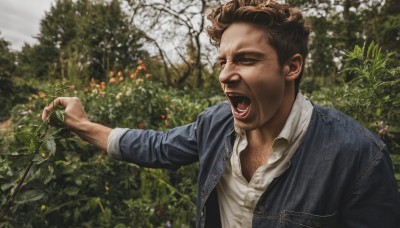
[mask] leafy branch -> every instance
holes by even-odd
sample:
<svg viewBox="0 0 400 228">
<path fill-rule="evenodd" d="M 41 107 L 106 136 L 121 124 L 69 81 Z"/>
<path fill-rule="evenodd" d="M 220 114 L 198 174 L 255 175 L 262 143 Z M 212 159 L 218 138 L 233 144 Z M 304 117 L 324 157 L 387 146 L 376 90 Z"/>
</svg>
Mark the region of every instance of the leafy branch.
<svg viewBox="0 0 400 228">
<path fill-rule="evenodd" d="M 23 163 L 27 163 L 21 173 L 15 187 L 11 189 L 11 192 L 6 202 L 3 207 L 3 213 L 6 214 L 9 210 L 21 189 L 26 183 L 27 178 L 30 171 L 34 165 L 47 164 L 52 161 L 54 162 L 58 160 L 65 160 L 65 157 L 60 150 L 57 150 L 56 145 L 56 141 L 66 137 L 64 125 L 64 114 L 62 110 L 56 110 L 50 114 L 49 117 L 38 126 L 36 125 L 30 128 L 28 127 L 20 126 L 15 133 L 15 137 L 18 142 L 22 144 L 22 147 L 17 151 L 8 155 L 7 157 L 13 166 L 17 167 Z M 57 85 L 51 88 L 50 94 L 52 94 L 49 98 L 53 100 L 58 96 L 61 95 L 68 86 L 65 84 Z M 0 221 L 5 220 L 4 214 L 0 216 Z"/>
</svg>

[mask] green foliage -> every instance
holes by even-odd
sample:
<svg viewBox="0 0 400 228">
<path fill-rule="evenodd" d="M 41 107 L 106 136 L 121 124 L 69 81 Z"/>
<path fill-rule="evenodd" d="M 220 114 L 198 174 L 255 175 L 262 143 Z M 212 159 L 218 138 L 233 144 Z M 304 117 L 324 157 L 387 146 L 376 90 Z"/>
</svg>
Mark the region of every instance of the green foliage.
<svg viewBox="0 0 400 228">
<path fill-rule="evenodd" d="M 13 109 L 15 130 L 5 135 L 0 135 L 3 149 L 0 149 L 0 195 L 10 195 L 28 164 L 33 163 L 12 205 L 6 211 L 7 197 L 1 200 L 1 226 L 68 227 L 72 226 L 131 227 L 161 227 L 169 223 L 174 227 L 194 227 L 195 216 L 196 180 L 197 164 L 183 167 L 177 171 L 150 169 L 144 169 L 132 164 L 111 160 L 101 151 L 71 135 L 66 136 L 62 126 L 63 114 L 60 109 L 50 115 L 49 122 L 41 123 L 40 114 L 44 106 L 52 100 L 54 92 L 46 91 L 47 95 L 32 96 L 29 103 L 17 106 Z M 207 107 L 223 99 L 220 95 L 210 96 L 210 91 L 181 91 L 165 86 L 153 80 L 156 76 L 148 74 L 142 62 L 138 67 L 110 74 L 110 79 L 108 83 L 92 80 L 88 86 L 79 88 L 72 86 L 63 92 L 64 96 L 79 96 L 90 118 L 94 121 L 106 124 L 112 127 L 149 128 L 161 130 L 191 122 L 196 119 L 197 115 Z"/>
<path fill-rule="evenodd" d="M 347 53 L 346 67 L 346 71 L 354 75 L 354 79 L 340 88 L 336 90 L 336 107 L 351 115 L 362 123 L 372 131 L 376 133 L 385 141 L 393 155 L 393 159 L 399 182 L 400 180 L 399 176 L 400 170 L 400 90 L 400 67 L 389 67 L 394 53 L 383 54 L 380 47 L 372 42 L 368 47 L 361 48 L 356 46 L 353 51 Z"/>
<path fill-rule="evenodd" d="M 57 145 L 63 145 L 60 141 L 64 139 L 58 135 L 63 129 L 63 124 L 64 120 L 62 111 L 58 110 L 50 114 L 50 121 L 45 121 L 39 125 L 35 125 L 31 127 L 19 126 L 14 133 L 15 141 L 18 145 L 18 149 L 13 153 L 3 153 L 0 162 L 3 168 L 1 174 L 2 179 L 6 181 L 2 187 L 2 195 L 7 197 L 3 198 L 1 202 L 2 207 L 0 216 L 1 220 L 8 221 L 13 221 L 7 216 L 11 213 L 18 209 L 18 205 L 38 201 L 44 197 L 44 193 L 40 191 L 37 187 L 24 191 L 18 194 L 22 188 L 26 186 L 26 180 L 32 181 L 32 176 L 29 176 L 30 171 L 33 167 L 36 172 L 32 175 L 45 184 L 48 180 L 49 175 L 53 169 L 53 162 L 60 160 L 66 160 L 63 152 Z M 52 91 L 55 95 L 62 91 L 62 85 L 59 89 L 57 85 Z M 26 168 L 23 169 L 19 168 L 22 166 Z"/>
<path fill-rule="evenodd" d="M 11 80 L 16 71 L 16 67 L 15 60 L 16 62 L 15 53 L 9 49 L 10 43 L 2 38 L 0 36 L 0 102 L 1 106 L 0 111 L 0 121 L 9 118 L 9 111 L 13 106 L 14 100 L 17 95 L 16 92 L 15 83 Z"/>
<path fill-rule="evenodd" d="M 15 53 L 11 51 L 9 47 L 10 43 L 2 38 L 0 36 L 0 79 L 4 79 L 8 78 L 8 79 L 12 77 L 16 70 L 15 60 Z"/>
<path fill-rule="evenodd" d="M 58 0 L 45 15 L 40 24 L 40 31 L 38 37 L 39 44 L 32 46 L 25 45 L 19 55 L 19 70 L 21 75 L 45 79 L 56 79 L 67 80 L 75 84 L 88 83 L 92 77 L 96 78 L 100 80 L 105 80 L 107 72 L 114 69 L 122 69 L 131 65 L 142 55 L 141 46 L 139 42 L 141 36 L 130 23 L 126 14 L 122 9 L 119 1 L 115 0 L 109 1 L 91 1 L 81 0 L 77 1 L 67 0 Z"/>
<path fill-rule="evenodd" d="M 144 34 L 138 34 L 121 9 L 118 1 L 58 0 L 41 22 L 41 31 L 38 37 L 39 44 L 33 46 L 25 45 L 20 53 L 13 53 L 8 47 L 9 43 L 2 40 L 0 46 L 0 104 L 0 118 L 8 118 L 12 106 L 13 125 L 11 131 L 0 131 L 0 196 L 0 227 L 71 227 L 78 226 L 97 227 L 168 227 L 169 222 L 175 227 L 194 227 L 196 180 L 197 165 L 183 167 L 177 171 L 143 169 L 134 165 L 111 160 L 101 151 L 85 143 L 64 129 L 62 124 L 63 114 L 60 109 L 50 116 L 50 125 L 41 121 L 40 114 L 44 106 L 50 103 L 56 93 L 80 97 L 90 118 L 94 121 L 113 127 L 146 128 L 162 130 L 192 122 L 201 111 L 222 99 L 217 91 L 219 84 L 215 83 L 218 71 L 201 65 L 191 71 L 185 86 L 195 87 L 203 79 L 205 88 L 215 88 L 211 91 L 189 90 L 175 90 L 159 82 L 172 83 L 180 78 L 166 75 L 173 67 L 163 64 L 159 57 L 150 58 L 142 51 L 139 40 Z M 381 9 L 381 1 L 373 1 L 370 7 L 361 7 L 366 1 L 337 1 L 321 4 L 317 1 L 292 0 L 301 8 L 306 7 L 316 14 L 307 16 L 314 28 L 307 71 L 302 86 L 303 90 L 315 103 L 337 108 L 354 117 L 386 142 L 391 152 L 397 178 L 400 184 L 399 66 L 399 8 L 395 0 L 387 0 Z M 59 87 L 52 91 L 38 92 L 15 79 L 15 74 L 25 79 L 38 78 L 54 83 L 58 79 L 68 79 L 72 86 L 67 89 Z M 356 46 L 353 51 L 349 51 L 355 44 L 368 43 L 374 39 L 386 50 L 393 50 L 394 54 L 385 54 L 375 43 L 363 49 Z M 148 67 L 154 75 L 146 74 L 146 68 L 139 60 L 137 68 L 133 66 L 139 57 L 147 59 L 153 63 Z M 344 6 L 346 13 L 336 11 L 337 5 Z M 193 59 L 196 49 L 190 49 L 187 54 Z M 344 66 L 346 78 L 337 71 Z M 40 89 L 44 91 L 50 87 L 43 82 Z M 174 69 L 179 73 L 187 69 L 183 66 Z M 202 78 L 195 75 L 203 71 Z M 15 66 L 15 55 L 19 62 Z"/>
<path fill-rule="evenodd" d="M 398 131 L 400 120 L 400 80 L 399 75 L 400 71 L 400 67 L 389 67 L 389 63 L 392 53 L 382 55 L 380 46 L 371 43 L 369 47 L 361 48 L 356 46 L 353 51 L 347 54 L 347 64 L 346 71 L 354 75 L 354 79 L 337 91 L 338 100 L 336 101 L 337 107 L 350 113 L 357 119 L 371 129 L 375 128 L 377 133 L 382 133 L 386 124 L 394 127 L 393 131 Z M 386 122 L 383 126 L 377 126 L 380 121 Z"/>
<path fill-rule="evenodd" d="M 7 78 L 0 79 L 0 102 L 1 106 L 0 113 L 0 122 L 10 118 L 11 113 L 10 112 L 15 104 L 24 103 L 28 101 L 28 97 L 33 93 L 37 92 L 37 89 L 30 85 L 26 82 L 15 82 L 16 80 L 9 79 Z"/>
<path fill-rule="evenodd" d="M 398 53 L 400 50 L 400 32 L 399 28 L 400 20 L 400 6 L 396 0 L 389 0 L 385 1 L 371 0 L 319 1 L 287 0 L 288 3 L 296 6 L 303 10 L 307 23 L 311 25 L 312 31 L 309 50 L 310 54 L 306 69 L 307 75 L 313 77 L 323 77 L 332 78 L 332 81 L 339 77 L 351 80 L 351 75 L 347 75 L 348 72 L 342 70 L 344 66 L 343 61 L 347 51 L 351 51 L 355 45 L 361 46 L 365 44 L 368 46 L 371 41 L 375 41 L 385 50 L 390 50 Z M 398 56 L 393 59 L 399 64 L 400 56 Z M 330 86 L 329 81 L 323 86 Z"/>
<path fill-rule="evenodd" d="M 353 79 L 348 82 L 340 82 L 337 86 L 328 88 L 319 86 L 321 84 L 315 81 L 309 82 L 306 79 L 305 90 L 306 94 L 315 102 L 319 104 L 336 108 L 353 117 L 361 123 L 367 128 L 379 136 L 388 146 L 393 162 L 397 179 L 400 186 L 400 76 L 400 67 L 393 65 L 394 57 L 397 53 L 383 53 L 379 45 L 373 42 L 367 47 L 363 47 L 355 46 L 353 51 L 347 51 L 344 70 L 350 74 Z"/>
</svg>

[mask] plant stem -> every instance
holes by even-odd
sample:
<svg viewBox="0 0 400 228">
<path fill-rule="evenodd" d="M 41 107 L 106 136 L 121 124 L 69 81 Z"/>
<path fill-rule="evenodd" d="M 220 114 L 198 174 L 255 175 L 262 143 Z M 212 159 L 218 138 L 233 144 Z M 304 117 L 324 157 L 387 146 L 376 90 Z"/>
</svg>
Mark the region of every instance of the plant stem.
<svg viewBox="0 0 400 228">
<path fill-rule="evenodd" d="M 33 164 L 33 160 L 32 162 L 31 160 L 25 169 L 24 173 L 19 180 L 18 183 L 9 199 L 7 201 L 5 205 L 5 209 L 7 210 L 10 207 L 14 200 L 17 194 L 25 180 Z"/>
<path fill-rule="evenodd" d="M 19 180 L 18 183 L 10 197 L 11 198 L 8 198 L 6 203 L 5 206 L 5 210 L 8 210 L 9 208 L 12 204 L 15 198 L 26 178 L 34 162 L 32 161 L 30 161 L 25 169 L 24 173 L 23 174 Z M 44 121 L 38 128 L 36 132 L 37 137 L 38 139 L 42 139 L 44 137 L 48 130 L 48 125 L 44 125 Z M 34 154 L 37 154 L 43 142 L 43 140 L 36 148 L 34 152 Z M 43 126 L 45 126 L 46 127 L 44 133 L 41 135 L 37 135 Z"/>
</svg>

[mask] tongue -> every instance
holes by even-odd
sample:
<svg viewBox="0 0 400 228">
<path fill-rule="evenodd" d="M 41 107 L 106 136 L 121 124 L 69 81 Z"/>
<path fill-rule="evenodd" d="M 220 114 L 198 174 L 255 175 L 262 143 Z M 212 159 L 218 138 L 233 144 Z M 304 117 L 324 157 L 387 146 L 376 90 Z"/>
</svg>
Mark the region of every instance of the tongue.
<svg viewBox="0 0 400 228">
<path fill-rule="evenodd" d="M 237 110 L 240 112 L 245 112 L 249 106 L 250 104 L 250 100 L 248 98 L 244 98 L 240 100 L 241 101 L 237 103 Z"/>
</svg>

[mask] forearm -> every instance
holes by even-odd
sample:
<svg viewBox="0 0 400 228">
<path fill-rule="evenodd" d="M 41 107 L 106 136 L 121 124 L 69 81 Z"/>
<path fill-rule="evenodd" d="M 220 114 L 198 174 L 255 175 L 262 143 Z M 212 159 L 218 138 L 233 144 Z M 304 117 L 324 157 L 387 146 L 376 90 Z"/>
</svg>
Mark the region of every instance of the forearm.
<svg viewBox="0 0 400 228">
<path fill-rule="evenodd" d="M 106 151 L 107 149 L 108 138 L 110 133 L 112 129 L 106 126 L 88 121 L 86 121 L 79 124 L 79 127 L 76 128 L 72 131 L 75 133 L 84 140 L 98 147 L 102 150 Z"/>
</svg>

